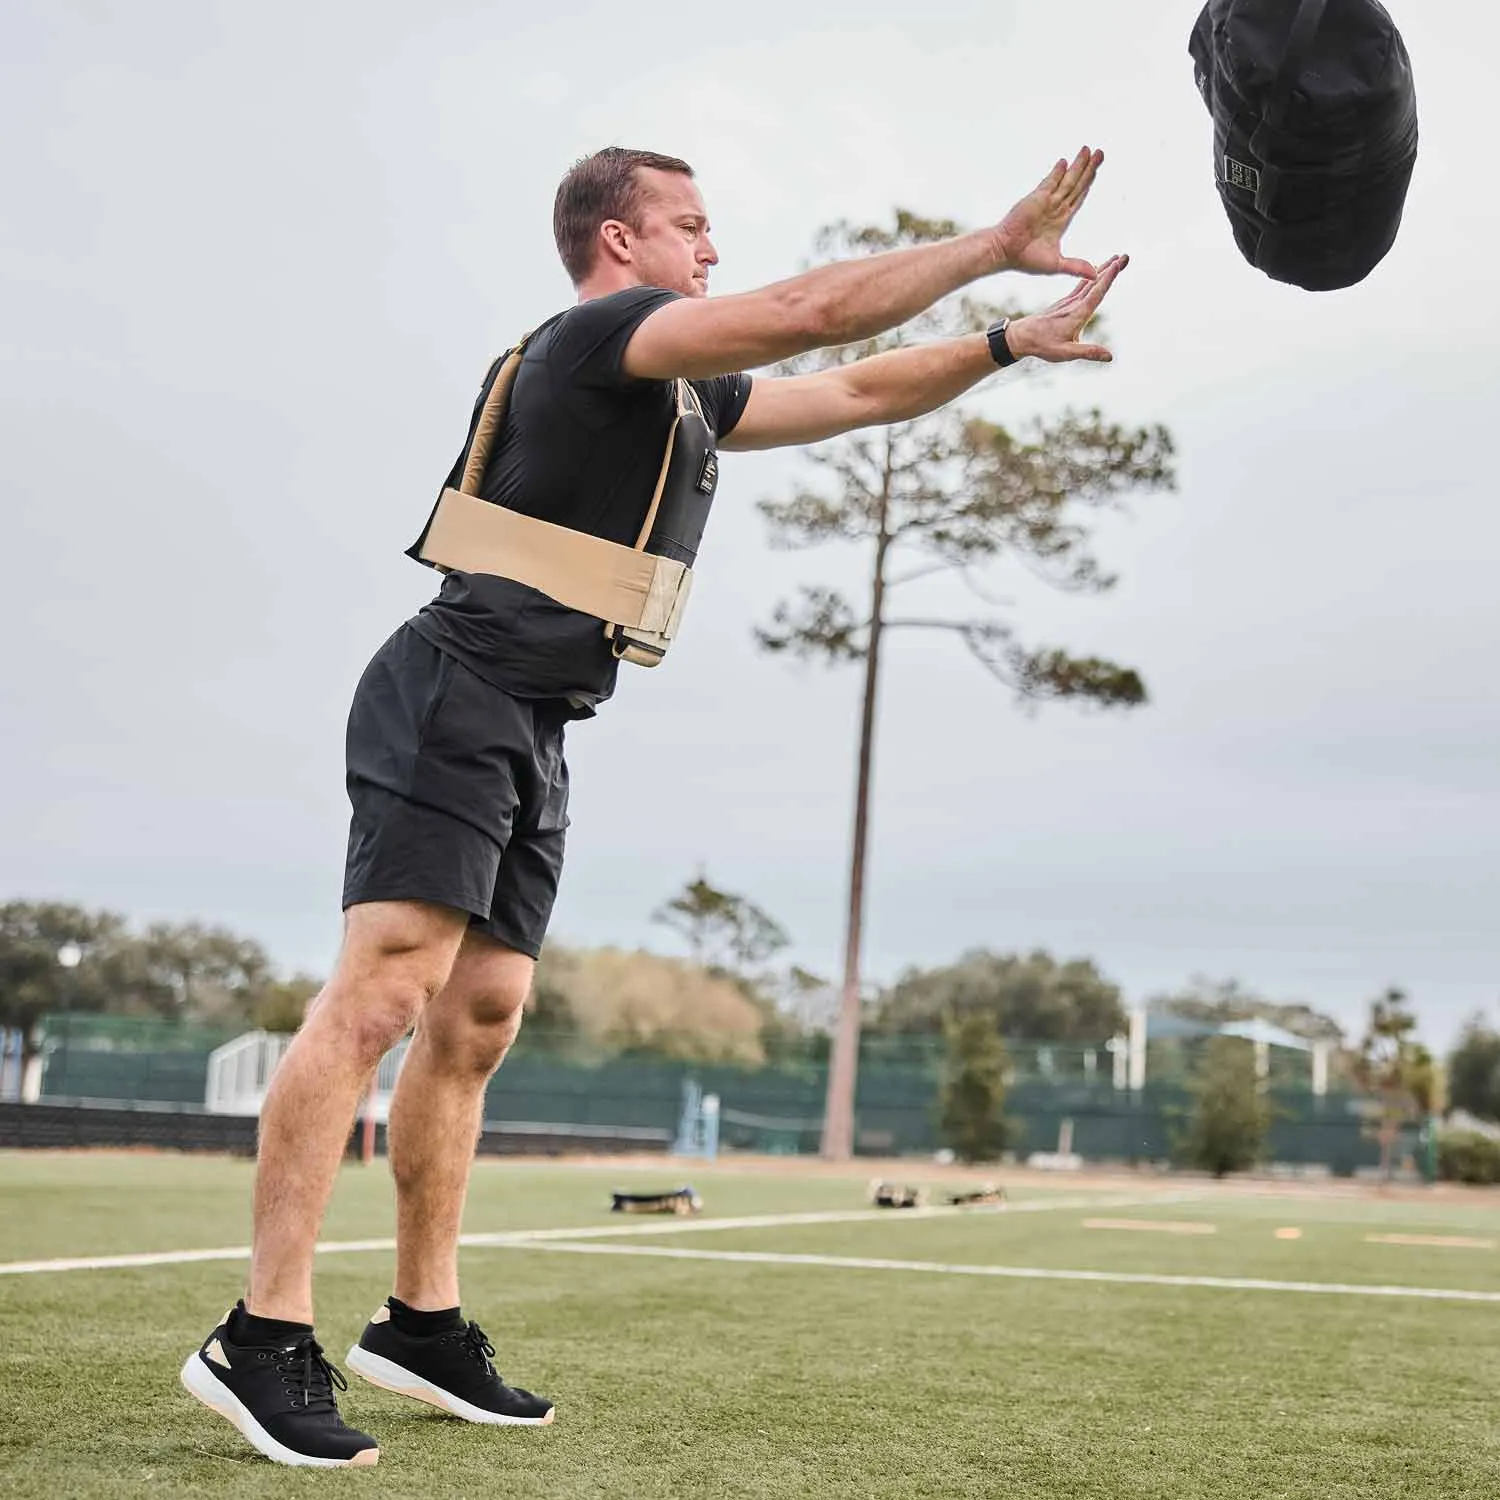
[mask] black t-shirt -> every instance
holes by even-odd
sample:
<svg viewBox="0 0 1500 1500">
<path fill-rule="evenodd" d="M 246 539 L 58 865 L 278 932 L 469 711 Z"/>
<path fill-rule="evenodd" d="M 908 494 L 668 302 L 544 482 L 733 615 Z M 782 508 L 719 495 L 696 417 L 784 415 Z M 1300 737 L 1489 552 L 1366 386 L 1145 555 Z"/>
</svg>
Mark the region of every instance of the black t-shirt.
<svg viewBox="0 0 1500 1500">
<path fill-rule="evenodd" d="M 650 313 L 681 295 L 661 288 L 637 287 L 578 304 L 544 323 L 531 338 L 517 374 L 505 422 L 486 467 L 480 491 L 484 498 L 532 516 L 634 546 L 648 511 L 675 411 L 672 382 L 631 377 L 620 366 L 632 333 Z M 488 681 L 517 697 L 569 699 L 581 715 L 612 695 L 618 668 L 599 619 L 577 612 L 522 584 L 489 574 L 447 573 L 440 592 L 410 623 L 422 636 Z M 749 397 L 750 376 L 736 373 L 693 383 L 709 426 L 720 439 L 734 428 Z"/>
</svg>

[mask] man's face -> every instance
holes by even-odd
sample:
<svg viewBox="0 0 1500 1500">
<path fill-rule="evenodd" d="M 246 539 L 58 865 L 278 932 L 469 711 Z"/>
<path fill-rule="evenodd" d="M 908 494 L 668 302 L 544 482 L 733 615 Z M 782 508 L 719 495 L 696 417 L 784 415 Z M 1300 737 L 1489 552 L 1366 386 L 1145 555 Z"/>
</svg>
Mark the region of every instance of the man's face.
<svg viewBox="0 0 1500 1500">
<path fill-rule="evenodd" d="M 709 236 L 709 223 L 703 199 L 693 179 L 681 173 L 637 168 L 637 179 L 643 191 L 638 226 L 630 236 L 633 264 L 642 284 L 658 286 L 692 297 L 708 295 L 708 270 L 718 262 L 718 255 Z"/>
</svg>

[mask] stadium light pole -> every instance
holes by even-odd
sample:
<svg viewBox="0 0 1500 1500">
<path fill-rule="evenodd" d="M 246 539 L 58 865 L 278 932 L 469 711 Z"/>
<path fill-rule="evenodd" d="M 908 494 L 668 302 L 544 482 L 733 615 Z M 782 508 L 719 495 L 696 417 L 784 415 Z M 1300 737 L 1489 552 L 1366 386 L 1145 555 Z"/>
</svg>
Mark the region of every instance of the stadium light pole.
<svg viewBox="0 0 1500 1500">
<path fill-rule="evenodd" d="M 61 990 L 65 1020 L 63 1044 L 63 1076 L 66 1080 L 71 1047 L 71 1006 L 73 987 L 73 972 L 80 964 L 84 955 L 81 945 L 70 940 L 57 950 L 56 959 L 64 974 Z"/>
</svg>

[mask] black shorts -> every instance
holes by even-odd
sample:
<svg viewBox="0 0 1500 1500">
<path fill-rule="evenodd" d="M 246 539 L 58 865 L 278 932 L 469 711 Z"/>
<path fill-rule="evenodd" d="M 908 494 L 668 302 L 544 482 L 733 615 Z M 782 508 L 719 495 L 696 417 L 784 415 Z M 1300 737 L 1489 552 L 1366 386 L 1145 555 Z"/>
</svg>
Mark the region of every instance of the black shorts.
<svg viewBox="0 0 1500 1500">
<path fill-rule="evenodd" d="M 405 624 L 377 651 L 358 684 L 350 713 L 346 744 L 347 785 L 352 811 L 343 898 L 344 908 L 372 901 L 421 900 L 469 912 L 474 926 L 509 947 L 536 957 L 546 934 L 563 865 L 569 784 L 562 739 L 570 710 L 564 701 L 517 699 L 475 675 Z"/>
</svg>

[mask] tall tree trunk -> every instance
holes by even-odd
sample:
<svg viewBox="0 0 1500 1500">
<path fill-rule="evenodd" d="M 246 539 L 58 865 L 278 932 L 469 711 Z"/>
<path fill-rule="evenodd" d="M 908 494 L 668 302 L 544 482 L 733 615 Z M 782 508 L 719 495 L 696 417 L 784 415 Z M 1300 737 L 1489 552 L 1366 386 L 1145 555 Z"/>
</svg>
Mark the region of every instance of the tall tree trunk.
<svg viewBox="0 0 1500 1500">
<path fill-rule="evenodd" d="M 1378 1138 L 1381 1152 L 1380 1171 L 1383 1180 L 1390 1181 L 1394 1174 L 1394 1149 L 1399 1132 L 1399 1124 L 1387 1105 L 1382 1119 Z"/>
<path fill-rule="evenodd" d="M 891 540 L 888 524 L 892 464 L 889 437 L 871 593 L 870 625 L 866 659 L 849 886 L 844 973 L 838 1022 L 831 1053 L 820 1154 L 831 1161 L 847 1161 L 852 1157 L 854 1142 L 854 1110 L 862 1007 L 860 970 L 865 871 L 877 693 L 883 621 L 884 569 Z"/>
</svg>

